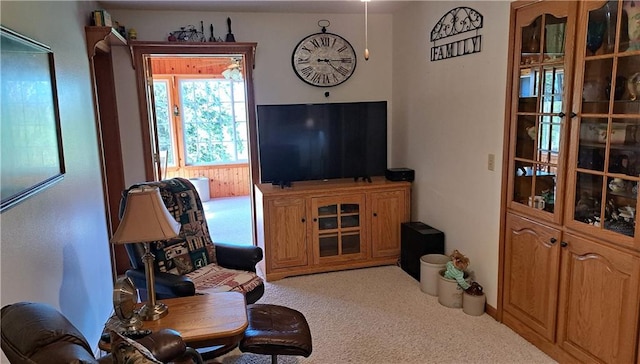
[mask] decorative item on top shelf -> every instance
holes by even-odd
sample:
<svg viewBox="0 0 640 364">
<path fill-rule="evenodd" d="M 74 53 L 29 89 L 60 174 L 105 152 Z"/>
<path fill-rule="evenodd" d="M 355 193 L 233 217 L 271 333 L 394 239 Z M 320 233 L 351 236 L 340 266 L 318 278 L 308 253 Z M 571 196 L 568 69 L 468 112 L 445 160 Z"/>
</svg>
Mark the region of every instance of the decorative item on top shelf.
<svg viewBox="0 0 640 364">
<path fill-rule="evenodd" d="M 198 31 L 193 25 L 189 25 L 185 27 L 182 27 L 178 30 L 171 32 L 169 36 L 169 41 L 188 42 L 200 42 L 204 40 L 204 35 L 202 31 Z"/>
<path fill-rule="evenodd" d="M 214 27 L 212 23 L 210 25 L 209 31 L 210 29 L 210 36 L 208 41 L 211 42 L 215 42 L 217 41 L 214 35 Z"/>
<path fill-rule="evenodd" d="M 640 1 L 634 0 L 623 1 L 623 9 L 627 14 L 628 22 L 628 26 L 629 46 L 627 50 L 630 51 L 640 50 Z"/>
<path fill-rule="evenodd" d="M 228 33 L 227 33 L 225 41 L 228 42 L 234 42 L 236 41 L 231 29 L 231 20 L 228 16 L 227 21 Z"/>
<path fill-rule="evenodd" d="M 110 15 L 106 10 L 98 9 L 99 10 L 94 10 L 92 13 L 92 25 L 99 26 L 107 26 L 111 27 L 113 25 L 112 20 Z"/>
</svg>

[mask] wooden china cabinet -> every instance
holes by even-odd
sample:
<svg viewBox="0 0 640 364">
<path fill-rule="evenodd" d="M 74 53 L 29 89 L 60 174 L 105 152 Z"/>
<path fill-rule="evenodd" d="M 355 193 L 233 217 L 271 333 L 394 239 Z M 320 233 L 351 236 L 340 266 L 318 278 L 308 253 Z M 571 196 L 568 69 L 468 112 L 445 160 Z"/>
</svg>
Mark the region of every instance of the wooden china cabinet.
<svg viewBox="0 0 640 364">
<path fill-rule="evenodd" d="M 572 2 L 552 1 L 519 1 L 511 4 L 510 53 L 505 131 L 505 158 L 503 226 L 501 237 L 499 314 L 503 322 L 557 360 L 563 362 L 640 363 L 639 347 L 640 293 L 640 227 L 636 224 L 637 192 L 640 181 L 640 1 L 613 0 Z"/>
</svg>

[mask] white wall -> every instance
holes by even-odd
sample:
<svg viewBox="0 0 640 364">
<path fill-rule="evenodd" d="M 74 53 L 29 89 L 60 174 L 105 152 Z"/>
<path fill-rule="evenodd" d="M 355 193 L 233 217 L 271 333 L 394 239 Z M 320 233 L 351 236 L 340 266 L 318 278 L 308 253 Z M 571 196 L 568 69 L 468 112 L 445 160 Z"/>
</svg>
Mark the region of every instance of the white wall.
<svg viewBox="0 0 640 364">
<path fill-rule="evenodd" d="M 232 13 L 161 11 L 138 11 L 109 9 L 112 16 L 128 28 L 135 28 L 138 34 L 138 40 L 155 41 L 165 41 L 169 32 L 190 24 L 200 27 L 200 20 L 204 21 L 206 35 L 209 24 L 213 23 L 215 35 L 224 38 L 227 31 L 226 22 L 227 15 L 232 19 L 232 30 L 237 42 L 257 42 L 256 61 L 254 73 L 255 99 L 257 104 L 342 102 L 355 101 L 388 101 L 389 115 L 392 109 L 391 76 L 392 58 L 391 54 L 392 20 L 391 14 L 369 14 L 369 47 L 371 54 L 370 61 L 364 62 L 364 14 L 288 14 L 266 13 Z M 302 82 L 294 73 L 291 64 L 291 56 L 294 48 L 301 39 L 310 34 L 320 32 L 321 28 L 317 24 L 319 19 L 328 19 L 331 23 L 327 31 L 340 35 L 350 42 L 358 55 L 358 61 L 354 75 L 343 84 L 329 88 L 314 87 Z M 115 68 L 118 94 L 118 105 L 126 180 L 127 185 L 144 180 L 142 153 L 140 142 L 140 131 L 134 72 L 126 49 L 118 49 Z M 331 92 L 329 97 L 324 96 L 325 91 Z"/>
<path fill-rule="evenodd" d="M 1 214 L 1 239 L 0 243 L 1 265 L 1 306 L 20 301 L 36 301 L 50 304 L 59 309 L 83 332 L 91 345 L 96 345 L 104 323 L 112 310 L 112 283 L 110 258 L 98 155 L 90 78 L 84 31 L 89 12 L 96 6 L 90 2 L 43 2 L 1 1 L 2 25 L 50 46 L 54 52 L 65 160 L 67 172 L 62 181 Z"/>
<path fill-rule="evenodd" d="M 394 165 L 410 167 L 416 170 L 416 180 L 413 187 L 412 217 L 445 232 L 445 245 L 447 254 L 457 249 L 471 259 L 470 270 L 475 271 L 477 281 L 485 288 L 488 303 L 495 308 L 497 304 L 497 292 L 501 171 L 508 37 L 509 3 L 504 1 L 429 2 L 421 2 L 394 17 L 393 59 L 394 137 L 391 144 Z M 484 26 L 479 32 L 482 36 L 482 52 L 434 62 L 430 62 L 430 32 L 444 14 L 457 6 L 472 7 L 484 16 Z M 487 169 L 488 154 L 495 154 L 496 171 Z"/>
<path fill-rule="evenodd" d="M 456 248 L 469 257 L 478 282 L 484 286 L 489 304 L 496 308 L 497 294 L 499 219 L 503 124 L 508 38 L 509 3 L 505 1 L 452 2 L 448 1 L 416 1 L 397 14 L 369 14 L 369 48 L 372 56 L 368 62 L 363 61 L 364 41 L 364 20 L 362 14 L 334 14 L 220 13 L 165 11 L 145 12 L 110 9 L 113 18 L 138 31 L 138 40 L 163 41 L 169 32 L 190 24 L 198 26 L 204 20 L 206 34 L 208 25 L 213 21 L 216 35 L 224 37 L 226 30 L 226 16 L 232 17 L 232 29 L 237 41 L 257 42 L 255 88 L 256 104 L 374 100 L 387 100 L 389 104 L 389 167 L 412 167 L 416 172 L 416 180 L 413 186 L 412 220 L 424 222 L 445 232 L 447 254 Z M 303 36 L 320 31 L 316 22 L 322 18 L 332 21 L 328 31 L 339 34 L 351 42 L 358 55 L 358 66 L 352 78 L 343 84 L 329 89 L 317 88 L 301 82 L 292 71 L 290 59 L 293 48 Z M 469 6 L 484 15 L 482 53 L 430 63 L 430 30 L 446 12 L 458 6 Z M 134 76 L 127 53 L 123 48 L 117 67 L 118 102 L 128 185 L 143 179 Z M 495 154 L 496 171 L 487 171 L 487 154 Z M 324 98 L 324 91 L 330 91 L 331 97 Z"/>
</svg>

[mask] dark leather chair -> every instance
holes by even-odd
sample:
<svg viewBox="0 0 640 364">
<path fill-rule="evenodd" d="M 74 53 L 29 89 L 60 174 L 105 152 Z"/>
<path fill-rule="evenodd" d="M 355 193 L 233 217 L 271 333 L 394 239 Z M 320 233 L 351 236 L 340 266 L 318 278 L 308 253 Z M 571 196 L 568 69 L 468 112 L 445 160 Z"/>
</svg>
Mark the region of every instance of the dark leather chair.
<svg viewBox="0 0 640 364">
<path fill-rule="evenodd" d="M 179 237 L 168 241 L 159 241 L 151 244 L 151 251 L 155 257 L 155 286 L 156 298 L 161 299 L 189 296 L 199 293 L 208 293 L 224 291 L 238 291 L 244 293 L 248 304 L 254 303 L 264 295 L 264 284 L 261 278 L 256 275 L 256 265 L 263 257 L 262 248 L 254 246 L 239 246 L 212 241 L 201 200 L 194 186 L 187 178 L 174 178 L 156 182 L 147 182 L 133 185 L 123 192 L 120 209 L 121 217 L 126 205 L 128 190 L 145 186 L 158 186 L 164 203 L 168 210 L 181 225 Z M 146 295 L 146 282 L 145 269 L 142 260 L 144 249 L 141 244 L 125 244 L 132 268 L 125 273 L 142 292 L 142 297 Z"/>
<path fill-rule="evenodd" d="M 77 363 L 113 363 L 111 354 L 96 359 L 93 354 L 92 349 L 83 335 L 64 315 L 48 304 L 32 302 L 21 302 L 4 306 L 0 311 L 1 323 L 1 349 L 12 364 L 25 364 L 44 363 L 48 364 Z M 165 329 L 153 333 L 137 341 L 152 354 L 155 359 L 164 362 L 182 361 L 190 359 L 197 363 L 201 363 L 202 359 L 195 349 L 187 347 L 179 333 L 173 330 Z"/>
</svg>

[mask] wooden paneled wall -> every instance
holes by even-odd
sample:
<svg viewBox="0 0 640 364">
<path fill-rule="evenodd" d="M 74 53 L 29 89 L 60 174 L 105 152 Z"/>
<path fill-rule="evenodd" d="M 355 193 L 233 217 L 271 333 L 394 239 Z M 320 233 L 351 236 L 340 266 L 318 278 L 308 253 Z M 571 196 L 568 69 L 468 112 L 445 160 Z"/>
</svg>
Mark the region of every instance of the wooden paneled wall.
<svg viewBox="0 0 640 364">
<path fill-rule="evenodd" d="M 173 168 L 167 171 L 165 178 L 181 177 L 188 178 L 192 178 L 205 177 L 209 179 L 210 194 L 211 198 L 241 196 L 246 196 L 250 194 L 250 188 L 251 180 L 249 174 L 249 168 L 248 164 L 235 164 L 231 165 L 197 167 Z"/>
<path fill-rule="evenodd" d="M 153 75 L 190 75 L 199 74 L 217 77 L 222 77 L 222 72 L 232 63 L 230 57 L 172 57 L 168 58 L 154 57 L 151 61 Z"/>
</svg>

